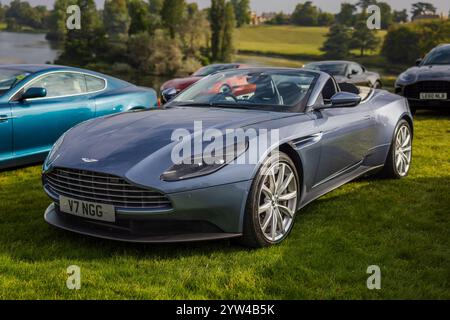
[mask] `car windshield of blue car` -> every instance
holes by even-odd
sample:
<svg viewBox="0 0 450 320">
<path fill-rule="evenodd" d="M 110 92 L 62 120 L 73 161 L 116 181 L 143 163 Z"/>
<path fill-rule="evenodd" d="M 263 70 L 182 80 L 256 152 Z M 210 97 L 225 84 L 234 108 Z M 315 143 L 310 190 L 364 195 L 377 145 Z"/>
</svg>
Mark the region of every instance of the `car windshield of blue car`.
<svg viewBox="0 0 450 320">
<path fill-rule="evenodd" d="M 307 97 L 317 77 L 317 73 L 300 70 L 262 70 L 253 69 L 244 70 L 240 69 L 234 70 L 226 71 L 206 77 L 179 95 L 171 102 L 169 106 L 196 106 L 241 108 L 256 109 L 268 109 L 265 107 L 279 108 L 293 108 L 299 106 Z"/>
<path fill-rule="evenodd" d="M 198 77 L 204 77 L 216 72 L 224 70 L 231 69 L 235 66 L 233 65 L 225 64 L 223 65 L 214 65 L 206 66 L 200 69 L 193 74 L 193 76 Z"/>
<path fill-rule="evenodd" d="M 316 64 L 312 63 L 314 64 L 309 64 L 304 67 L 308 69 L 321 71 L 329 74 L 333 76 L 345 76 L 346 72 L 346 65 L 342 63 L 330 64 L 332 63 L 320 64 Z"/>
<path fill-rule="evenodd" d="M 0 68 L 0 95 L 4 94 L 7 91 L 14 87 L 16 84 L 31 74 L 23 71 L 24 70 L 20 70 L 8 69 Z"/>
<path fill-rule="evenodd" d="M 445 47 L 447 48 L 441 48 L 433 51 L 428 54 L 425 58 L 423 62 L 423 65 L 450 65 L 450 47 Z"/>
</svg>

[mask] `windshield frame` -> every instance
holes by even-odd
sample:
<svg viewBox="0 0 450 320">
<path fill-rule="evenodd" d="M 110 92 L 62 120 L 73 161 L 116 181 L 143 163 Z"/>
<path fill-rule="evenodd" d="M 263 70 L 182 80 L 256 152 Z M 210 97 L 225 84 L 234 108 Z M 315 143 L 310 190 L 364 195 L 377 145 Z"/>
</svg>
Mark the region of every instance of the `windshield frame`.
<svg viewBox="0 0 450 320">
<path fill-rule="evenodd" d="M 306 64 L 303 68 L 307 69 L 324 72 L 334 77 L 337 76 L 347 76 L 348 72 L 349 65 L 348 63 L 340 62 L 333 63 L 329 63 L 311 62 L 313 63 Z M 342 64 L 343 70 L 342 68 L 343 72 L 342 74 L 333 74 L 321 69 L 320 67 L 323 66 L 341 66 Z"/>
<path fill-rule="evenodd" d="M 280 68 L 248 68 L 246 69 L 230 69 L 216 72 L 210 75 L 205 77 L 190 87 L 180 94 L 185 93 L 198 85 L 201 85 L 204 81 L 208 81 L 213 76 L 223 73 L 240 71 L 238 72 L 260 72 L 277 74 L 277 73 L 291 73 L 294 75 L 298 75 L 305 74 L 313 77 L 307 93 L 301 98 L 299 102 L 294 105 L 283 105 L 275 104 L 277 105 L 265 104 L 227 103 L 223 102 L 215 103 L 199 103 L 184 101 L 176 101 L 176 98 L 164 105 L 164 108 L 185 107 L 221 108 L 234 109 L 243 109 L 257 111 L 266 111 L 290 113 L 301 113 L 305 111 L 309 100 L 320 77 L 320 71 L 304 69 Z"/>
<path fill-rule="evenodd" d="M 8 89 L 0 90 L 0 97 L 2 97 L 22 83 L 23 81 L 27 81 L 34 73 L 26 70 L 18 69 L 13 68 L 5 66 L 6 67 L 0 67 L 0 73 L 5 70 L 10 71 L 16 75 L 11 77 L 15 77 L 16 79 L 11 85 Z M 23 78 L 19 79 L 17 79 L 18 76 L 23 76 L 21 75 L 25 76 Z M 6 79 L 3 81 L 5 81 L 10 79 Z"/>
<path fill-rule="evenodd" d="M 192 76 L 197 77 L 206 77 L 210 75 L 214 74 L 218 72 L 234 69 L 236 69 L 238 68 L 236 64 L 218 64 L 214 65 L 208 65 L 201 68 L 192 74 Z M 213 71 L 206 74 L 204 73 L 197 74 L 201 71 L 204 70 L 210 70 L 213 69 Z"/>
</svg>

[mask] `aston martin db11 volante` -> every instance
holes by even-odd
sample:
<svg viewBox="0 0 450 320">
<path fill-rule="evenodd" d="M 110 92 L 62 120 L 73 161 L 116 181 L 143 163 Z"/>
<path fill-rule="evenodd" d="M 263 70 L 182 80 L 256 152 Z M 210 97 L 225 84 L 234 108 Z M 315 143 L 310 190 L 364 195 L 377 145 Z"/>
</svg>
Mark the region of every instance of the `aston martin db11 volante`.
<svg viewBox="0 0 450 320">
<path fill-rule="evenodd" d="M 360 86 L 376 88 L 381 89 L 382 85 L 381 78 L 378 73 L 369 71 L 363 66 L 358 63 L 350 61 L 343 61 L 340 60 L 336 61 L 323 61 L 310 63 L 304 66 L 304 67 L 309 69 L 318 70 L 328 73 L 333 76 L 338 83 L 348 83 L 353 84 L 356 86 Z"/>
<path fill-rule="evenodd" d="M 64 132 L 80 122 L 96 117 L 124 111 L 153 108 L 158 105 L 156 92 L 152 89 L 138 87 L 124 81 L 105 75 L 81 69 L 51 65 L 1 65 L 0 70 L 0 168 L 23 165 L 44 160 L 54 143 Z"/>
<path fill-rule="evenodd" d="M 284 69 L 262 68 L 223 71 L 206 77 L 179 95 L 162 109 L 108 116 L 85 122 L 71 129 L 57 141 L 43 166 L 43 186 L 53 202 L 45 211 L 45 220 L 53 226 L 85 235 L 131 242 L 169 242 L 237 238 L 247 245 L 255 247 L 267 246 L 283 241 L 291 231 L 296 213 L 311 201 L 353 179 L 375 171 L 393 179 L 407 176 L 411 164 L 413 127 L 412 117 L 406 98 L 380 90 L 373 90 L 365 97 L 341 90 L 332 76 L 324 72 L 301 69 Z"/>
<path fill-rule="evenodd" d="M 402 73 L 398 78 L 395 84 L 395 92 L 407 98 L 412 110 L 421 109 L 430 109 L 442 107 L 450 107 L 450 44 L 444 44 L 435 48 L 423 59 L 417 59 L 416 66 L 409 69 Z"/>
</svg>

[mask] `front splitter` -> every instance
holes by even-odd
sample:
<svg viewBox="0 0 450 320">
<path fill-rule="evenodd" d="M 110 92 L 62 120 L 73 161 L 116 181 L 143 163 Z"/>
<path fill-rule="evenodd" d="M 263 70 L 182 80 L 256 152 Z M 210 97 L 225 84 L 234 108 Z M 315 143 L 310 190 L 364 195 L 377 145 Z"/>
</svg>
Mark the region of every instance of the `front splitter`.
<svg viewBox="0 0 450 320">
<path fill-rule="evenodd" d="M 158 235 L 135 235 L 123 232 L 119 232 L 112 228 L 108 230 L 103 228 L 96 228 L 80 223 L 72 223 L 59 216 L 55 209 L 55 205 L 51 204 L 46 210 L 44 217 L 45 221 L 52 226 L 65 230 L 80 234 L 98 238 L 123 242 L 138 243 L 175 243 L 220 240 L 240 237 L 243 234 L 237 233 L 204 233 L 182 234 Z"/>
</svg>

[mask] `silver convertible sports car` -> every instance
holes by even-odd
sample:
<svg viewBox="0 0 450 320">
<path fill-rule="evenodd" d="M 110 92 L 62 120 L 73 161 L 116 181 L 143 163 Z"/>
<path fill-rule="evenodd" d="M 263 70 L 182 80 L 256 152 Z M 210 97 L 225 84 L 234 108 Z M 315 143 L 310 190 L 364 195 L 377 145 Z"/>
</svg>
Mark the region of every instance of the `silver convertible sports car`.
<svg viewBox="0 0 450 320">
<path fill-rule="evenodd" d="M 173 242 L 231 238 L 238 238 L 247 246 L 260 247 L 281 243 L 292 230 L 295 217 L 311 201 L 353 179 L 376 171 L 387 177 L 397 179 L 407 176 L 411 165 L 413 126 L 412 118 L 406 98 L 380 90 L 373 90 L 365 97 L 342 91 L 332 76 L 324 72 L 302 69 L 255 68 L 224 71 L 207 76 L 173 99 L 163 109 L 113 115 L 85 122 L 71 129 L 56 142 L 43 167 L 43 186 L 53 202 L 45 212 L 45 220 L 53 226 L 85 235 L 130 242 Z"/>
</svg>

